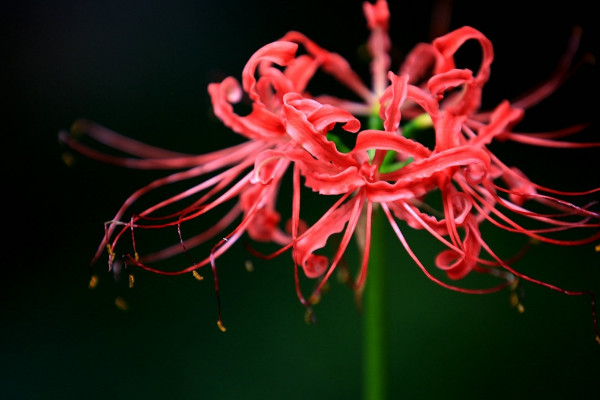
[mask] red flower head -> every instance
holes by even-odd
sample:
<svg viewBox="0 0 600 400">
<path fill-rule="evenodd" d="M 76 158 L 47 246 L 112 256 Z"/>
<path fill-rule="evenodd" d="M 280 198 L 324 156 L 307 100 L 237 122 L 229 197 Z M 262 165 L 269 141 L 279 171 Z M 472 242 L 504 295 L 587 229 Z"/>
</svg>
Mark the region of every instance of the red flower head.
<svg viewBox="0 0 600 400">
<path fill-rule="evenodd" d="M 242 85 L 232 77 L 208 86 L 214 111 L 227 127 L 248 139 L 247 143 L 200 156 L 175 153 L 144 145 L 86 121 L 78 121 L 73 129 L 134 157 L 122 158 L 97 152 L 63 132 L 60 137 L 68 146 L 93 158 L 133 168 L 181 169 L 142 188 L 131 195 L 106 227 L 106 235 L 95 258 L 107 246 L 112 267 L 117 246 L 125 233 L 130 233 L 134 252 L 123 257 L 128 265 L 167 275 L 191 272 L 210 263 L 216 276 L 215 261 L 246 232 L 253 240 L 277 243 L 281 249 L 274 256 L 291 248 L 294 264 L 301 267 L 307 277 L 319 280 L 308 302 L 302 294 L 296 271 L 297 294 L 309 309 L 339 264 L 355 233 L 361 240 L 362 262 L 353 286 L 361 294 L 367 276 L 373 214 L 379 207 L 406 251 L 430 279 L 447 288 L 468 293 L 488 293 L 516 283 L 518 277 L 571 295 L 587 293 L 567 291 L 524 275 L 494 253 L 481 234 L 480 225 L 486 221 L 502 229 L 554 244 L 578 245 L 599 239 L 600 214 L 586 206 L 580 207 L 554 196 L 590 194 L 600 189 L 579 193 L 565 193 L 536 185 L 517 169 L 504 164 L 487 147 L 494 139 L 513 140 L 536 145 L 563 147 L 591 147 L 599 144 L 559 142 L 553 139 L 577 131 L 570 129 L 556 133 L 528 134 L 513 132 L 513 127 L 523 118 L 524 110 L 550 94 L 567 73 L 564 69 L 544 85 L 513 105 L 505 100 L 490 112 L 480 110 L 482 91 L 490 76 L 490 66 L 494 57 L 492 44 L 482 33 L 470 27 L 459 28 L 428 43 L 414 47 L 396 74 L 390 70 L 389 11 L 385 0 L 364 4 L 364 11 L 371 34 L 368 45 L 371 55 L 372 89 L 367 87 L 342 56 L 325 50 L 299 32 L 289 32 L 282 39 L 261 48 L 250 58 L 242 73 Z M 398 221 L 416 229 L 424 229 L 445 247 L 434 260 L 450 280 L 460 280 L 472 272 L 488 273 L 501 279 L 500 285 L 481 289 L 468 289 L 450 284 L 430 273 L 411 248 Z M 137 255 L 134 233 L 138 230 L 177 227 L 177 244 L 150 254 Z M 155 205 L 125 217 L 135 201 L 158 187 L 202 176 L 204 181 Z M 302 179 L 305 186 L 324 196 L 336 196 L 333 205 L 313 224 L 307 227 L 300 217 Z M 354 91 L 364 102 L 308 93 L 306 86 L 319 69 Z M 162 270 L 148 265 L 208 241 L 217 242 L 205 258 L 179 270 Z M 274 206 L 285 171 L 293 169 L 292 211 L 287 231 L 280 229 L 281 217 Z M 475 40 L 481 48 L 481 60 L 477 71 L 456 68 L 455 55 L 465 42 Z M 185 240 L 182 231 L 184 223 L 224 208 L 221 218 L 215 225 Z M 341 234 L 340 245 L 331 260 L 317 253 L 334 234 Z M 234 112 L 233 104 L 240 101 L 245 91 L 252 104 L 251 112 L 243 117 Z M 577 240 L 555 237 L 563 231 L 586 228 L 596 231 Z M 333 131 L 338 126 L 354 135 L 352 146 L 346 145 Z M 435 145 L 428 147 L 419 142 L 421 131 L 434 130 Z M 433 211 L 426 197 L 433 192 L 441 193 L 441 211 Z M 543 212 L 525 207 L 534 201 L 548 208 Z M 178 211 L 160 212 L 188 199 Z M 535 224 L 527 228 L 515 217 L 524 217 Z M 369 129 L 361 129 L 360 117 L 369 119 Z M 306 53 L 297 55 L 300 44 Z"/>
</svg>

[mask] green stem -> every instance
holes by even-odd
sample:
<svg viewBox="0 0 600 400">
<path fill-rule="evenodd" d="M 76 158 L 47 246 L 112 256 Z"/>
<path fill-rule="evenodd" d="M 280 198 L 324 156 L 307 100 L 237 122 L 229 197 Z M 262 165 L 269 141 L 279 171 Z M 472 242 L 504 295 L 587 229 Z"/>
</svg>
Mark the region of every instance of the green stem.
<svg viewBox="0 0 600 400">
<path fill-rule="evenodd" d="M 386 262 L 385 240 L 386 236 L 386 225 L 385 216 L 381 208 L 377 205 L 373 208 L 371 226 L 371 236 L 367 279 L 363 297 L 364 321 L 364 366 L 363 387 L 365 400 L 383 400 L 388 398 L 389 361 L 386 276 L 385 272 Z M 413 138 L 419 131 L 433 127 L 431 118 L 427 113 L 423 113 L 402 126 L 402 136 Z M 396 153 L 392 151 L 387 151 L 383 161 L 378 170 L 383 173 L 394 171 L 412 162 L 412 157 L 400 163 L 395 161 Z M 374 109 L 367 123 L 370 129 L 383 130 L 383 121 L 378 117 L 379 109 Z M 376 151 L 370 149 L 369 154 L 371 160 L 375 159 Z"/>
<path fill-rule="evenodd" d="M 385 222 L 383 212 L 380 207 L 374 207 L 371 229 L 371 237 L 369 261 L 367 280 L 363 298 L 364 306 L 364 400 L 382 400 L 387 398 L 388 374 L 388 361 L 387 313 L 385 263 Z"/>
</svg>

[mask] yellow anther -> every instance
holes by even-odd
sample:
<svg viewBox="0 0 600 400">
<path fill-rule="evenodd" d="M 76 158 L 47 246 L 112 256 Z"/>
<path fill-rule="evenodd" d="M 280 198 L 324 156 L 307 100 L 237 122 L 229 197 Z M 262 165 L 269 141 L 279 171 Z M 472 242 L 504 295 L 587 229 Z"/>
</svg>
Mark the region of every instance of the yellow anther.
<svg viewBox="0 0 600 400">
<path fill-rule="evenodd" d="M 516 290 L 519 284 L 519 279 L 515 277 L 513 281 L 511 282 L 509 286 L 509 290 L 514 291 Z"/>
<path fill-rule="evenodd" d="M 309 300 L 308 300 L 311 305 L 315 305 L 319 303 L 321 299 L 321 294 L 319 293 L 315 293 L 310 296 Z"/>
<path fill-rule="evenodd" d="M 70 131 L 71 135 L 75 136 L 79 136 L 80 135 L 84 132 L 83 125 L 84 125 L 83 121 L 79 120 L 77 120 L 72 123 Z"/>
<path fill-rule="evenodd" d="M 139 255 L 136 251 L 134 254 L 134 258 L 136 262 L 139 262 Z"/>
<path fill-rule="evenodd" d="M 75 161 L 75 159 L 72 154 L 65 152 L 66 153 L 62 153 L 61 158 L 62 160 L 65 164 L 66 165 L 70 167 L 74 165 Z"/>
<path fill-rule="evenodd" d="M 595 340 L 599 346 L 600 344 L 600 336 L 596 336 L 595 339 Z"/>
<path fill-rule="evenodd" d="M 226 332 L 226 328 L 223 324 L 221 320 L 219 320 L 218 319 L 217 324 L 219 328 L 222 332 Z"/>
<path fill-rule="evenodd" d="M 129 284 L 129 288 L 133 288 L 134 284 L 134 278 L 133 274 L 129 274 L 128 279 Z"/>
<path fill-rule="evenodd" d="M 595 246 L 595 250 L 596 252 L 600 252 L 600 244 L 599 244 Z"/>
<path fill-rule="evenodd" d="M 116 296 L 114 303 L 117 308 L 123 311 L 127 311 L 129 308 L 129 306 L 126 300 L 125 301 L 122 297 L 118 296 L 117 298 Z"/>
<path fill-rule="evenodd" d="M 519 304 L 519 299 L 517 294 L 513 292 L 513 293 L 510 294 L 510 303 L 511 307 L 517 307 L 520 303 Z"/>
<path fill-rule="evenodd" d="M 517 306 L 517 308 L 518 312 L 522 314 L 523 313 L 525 312 L 525 308 L 524 307 L 520 302 Z"/>
<path fill-rule="evenodd" d="M 307 324 L 311 324 L 313 321 L 313 314 L 312 310 L 306 310 L 304 317 L 305 323 Z"/>
<path fill-rule="evenodd" d="M 97 286 L 98 282 L 98 276 L 94 274 L 94 275 L 91 276 L 88 286 L 89 289 L 93 289 Z"/>
<path fill-rule="evenodd" d="M 252 272 L 254 271 L 254 267 L 252 261 L 248 260 L 246 260 L 244 264 L 247 271 L 248 272 Z"/>
<path fill-rule="evenodd" d="M 196 270 L 193 270 L 192 273 L 194 278 L 199 281 L 201 281 L 205 278 L 203 276 L 199 274 Z"/>
<path fill-rule="evenodd" d="M 115 256 L 115 254 L 112 248 L 111 244 L 107 244 L 106 246 L 107 250 L 108 253 L 110 258 L 113 259 Z"/>
</svg>

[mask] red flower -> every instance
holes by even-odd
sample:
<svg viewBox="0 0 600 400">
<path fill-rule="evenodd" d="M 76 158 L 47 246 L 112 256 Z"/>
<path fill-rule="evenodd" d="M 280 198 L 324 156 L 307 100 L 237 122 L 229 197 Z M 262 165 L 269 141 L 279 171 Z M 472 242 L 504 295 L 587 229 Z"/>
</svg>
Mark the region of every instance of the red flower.
<svg viewBox="0 0 600 400">
<path fill-rule="evenodd" d="M 238 146 L 200 156 L 179 154 L 144 145 L 86 121 L 78 121 L 73 129 L 134 157 L 122 158 L 98 152 L 62 132 L 60 137 L 68 146 L 93 158 L 133 168 L 184 169 L 135 191 L 106 226 L 106 235 L 95 258 L 107 246 L 111 268 L 117 246 L 125 233 L 131 233 L 133 252 L 124 257 L 126 264 L 166 275 L 186 273 L 211 264 L 219 297 L 215 261 L 245 233 L 256 241 L 275 242 L 282 247 L 274 256 L 292 248 L 298 297 L 307 307 L 319 297 L 322 289 L 339 264 L 355 232 L 361 238 L 362 262 L 353 286 L 360 293 L 367 277 L 373 209 L 380 208 L 406 251 L 430 279 L 447 288 L 468 293 L 488 293 L 515 283 L 519 277 L 571 295 L 587 293 L 567 291 L 522 274 L 494 253 L 479 230 L 485 220 L 503 229 L 558 245 L 578 245 L 600 239 L 600 214 L 586 206 L 577 206 L 554 196 L 591 194 L 600 189 L 579 193 L 565 193 L 535 185 L 520 171 L 501 162 L 487 147 L 494 140 L 513 140 L 536 145 L 563 147 L 591 147 L 599 144 L 559 142 L 554 138 L 573 133 L 578 129 L 539 134 L 525 134 L 512 131 L 528 107 L 545 98 L 566 75 L 564 67 L 549 82 L 514 104 L 504 101 L 490 112 L 480 110 L 482 89 L 490 77 L 493 45 L 481 32 L 466 26 L 438 38 L 430 44 L 420 44 L 409 54 L 397 75 L 389 70 L 389 11 L 385 0 L 363 4 L 370 33 L 369 44 L 373 82 L 370 90 L 342 57 L 322 48 L 299 32 L 290 32 L 278 41 L 264 46 L 251 57 L 242 73 L 242 86 L 232 77 L 208 86 L 215 114 L 227 126 L 250 140 Z M 490 288 L 467 289 L 447 283 L 430 272 L 412 250 L 399 225 L 398 220 L 415 229 L 425 229 L 446 248 L 435 257 L 435 264 L 452 280 L 460 280 L 473 271 L 500 277 L 503 282 Z M 177 227 L 179 243 L 151 254 L 137 255 L 134 233 L 139 230 Z M 302 178 L 305 186 L 324 196 L 336 196 L 336 201 L 317 222 L 307 228 L 300 217 Z M 360 96 L 362 103 L 324 95 L 312 96 L 307 90 L 308 83 L 320 68 Z M 159 187 L 201 176 L 204 181 L 155 205 L 125 218 L 131 206 L 141 197 Z M 210 240 L 219 240 L 208 256 L 181 269 L 165 271 L 148 265 Z M 291 167 L 293 171 L 293 200 L 288 232 L 280 228 L 281 216 L 274 207 L 284 173 Z M 477 71 L 456 68 L 455 53 L 470 39 L 480 43 L 482 57 Z M 225 207 L 220 222 L 184 241 L 182 224 Z M 301 267 L 307 277 L 320 279 L 307 302 L 300 290 L 297 266 Z M 341 234 L 341 241 L 331 261 L 318 253 L 334 234 Z M 240 100 L 244 91 L 252 102 L 252 111 L 244 117 L 235 113 L 232 105 Z M 356 134 L 354 146 L 345 146 L 332 132 L 338 123 L 346 131 Z M 556 238 L 560 232 L 581 228 L 597 230 L 577 240 Z M 432 212 L 425 196 L 438 190 L 441 195 L 441 211 Z M 419 133 L 427 128 L 435 132 L 435 144 L 429 148 L 419 142 Z M 361 129 L 360 117 L 379 119 L 375 129 Z M 549 208 L 544 213 L 524 207 L 533 201 Z M 526 227 L 515 221 L 515 215 L 531 220 L 535 225 Z M 185 200 L 190 201 L 177 211 L 161 212 Z M 221 240 L 222 232 L 237 220 L 237 225 Z M 307 54 L 296 55 L 299 44 Z"/>
</svg>

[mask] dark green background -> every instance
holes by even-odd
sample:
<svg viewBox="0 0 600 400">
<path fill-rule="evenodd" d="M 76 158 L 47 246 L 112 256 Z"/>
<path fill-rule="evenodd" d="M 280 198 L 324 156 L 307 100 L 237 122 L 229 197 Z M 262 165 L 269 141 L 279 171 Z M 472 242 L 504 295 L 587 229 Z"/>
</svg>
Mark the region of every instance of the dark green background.
<svg viewBox="0 0 600 400">
<path fill-rule="evenodd" d="M 95 291 L 87 290 L 89 261 L 102 234 L 102 223 L 111 217 L 127 195 L 157 175 L 151 172 L 122 170 L 80 158 L 72 169 L 62 164 L 56 134 L 78 117 L 90 118 L 127 135 L 167 148 L 199 154 L 239 142 L 212 115 L 205 86 L 230 74 L 238 77 L 252 52 L 291 29 L 300 30 L 325 47 L 345 55 L 366 78 L 369 72 L 356 53 L 368 35 L 359 1 L 336 8 L 323 1 L 284 2 L 122 1 L 72 1 L 3 2 L 0 8 L 3 110 L 2 173 L 2 274 L 0 285 L 0 399 L 356 399 L 361 393 L 361 321 L 349 289 L 335 282 L 317 309 L 318 325 L 306 325 L 295 294 L 289 253 L 269 262 L 255 260 L 255 272 L 245 272 L 242 262 L 249 257 L 240 244 L 219 261 L 226 334 L 220 333 L 214 324 L 216 311 L 212 281 L 196 282 L 189 277 L 164 278 L 138 272 L 134 290 L 114 282 L 102 262 L 96 267 L 101 283 Z M 390 230 L 389 247 L 395 252 L 389 261 L 391 391 L 395 398 L 494 399 L 517 398 L 599 398 L 600 348 L 593 339 L 589 298 L 568 296 L 525 283 L 524 315 L 509 307 L 508 292 L 474 297 L 445 290 L 428 281 L 404 253 Z M 495 44 L 496 58 L 485 99 L 487 106 L 515 96 L 548 76 L 562 53 L 572 25 L 581 23 L 585 33 L 579 58 L 588 50 L 599 57 L 594 14 L 582 1 L 565 2 L 560 10 L 521 1 L 479 3 L 455 1 L 452 28 L 468 24 L 482 30 Z M 497 148 L 504 159 L 519 166 L 539 183 L 561 189 L 582 189 L 600 186 L 598 150 L 554 151 L 507 143 Z M 521 271 L 570 289 L 600 290 L 600 256 L 591 245 L 565 249 L 540 244 L 516 265 Z M 598 66 L 584 65 L 553 98 L 531 112 L 522 129 L 541 130 L 598 120 Z M 428 36 L 431 2 L 391 2 L 391 34 L 398 57 Z M 501 252 L 520 246 L 523 238 L 488 231 L 488 241 Z M 408 231 L 409 240 L 431 266 L 431 237 Z M 130 310 L 123 313 L 112 304 L 116 295 L 128 299 Z M 587 140 L 598 140 L 597 124 L 586 131 Z"/>
</svg>

